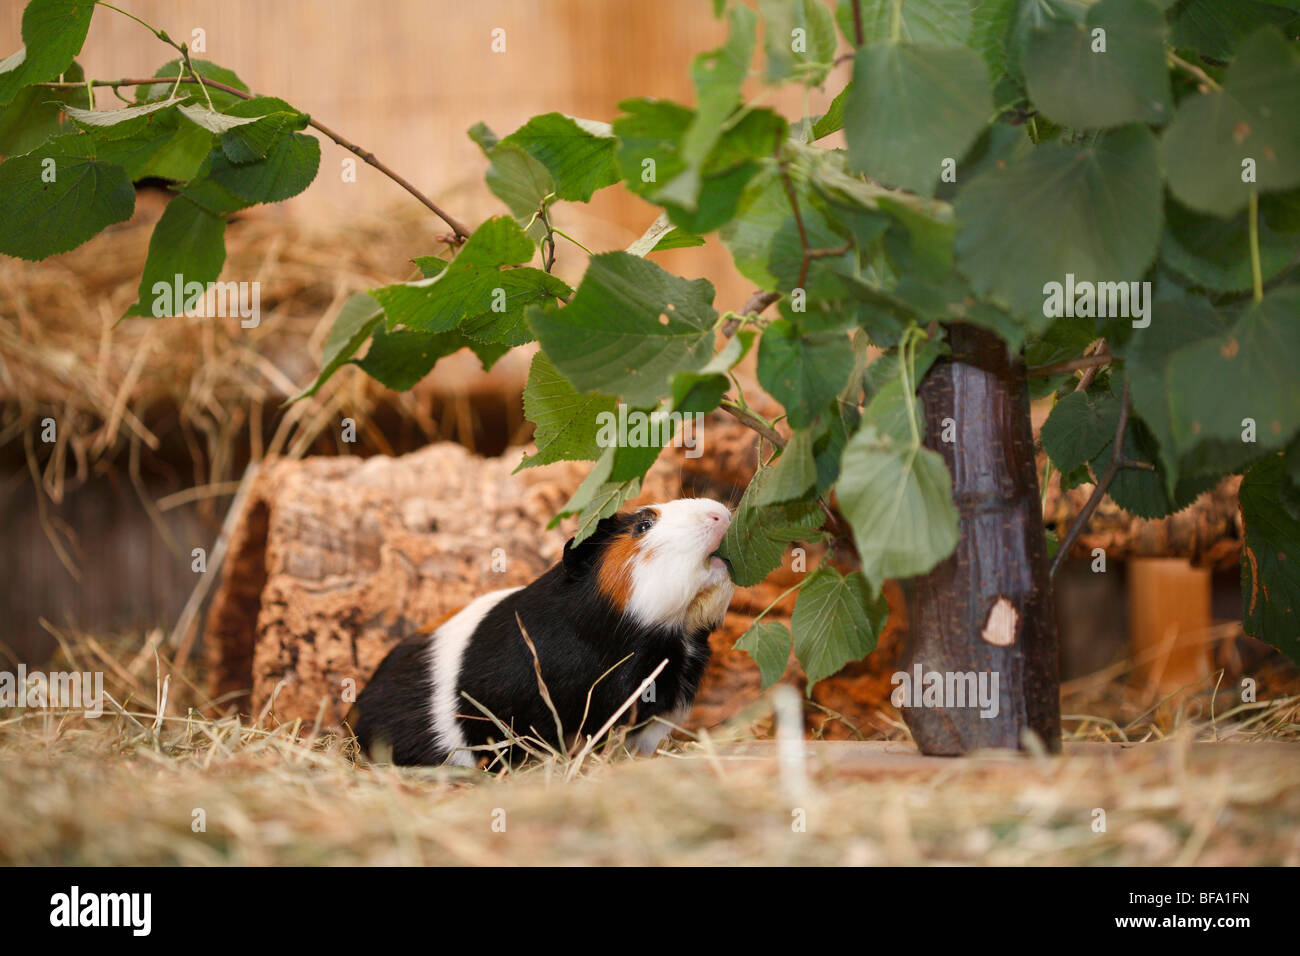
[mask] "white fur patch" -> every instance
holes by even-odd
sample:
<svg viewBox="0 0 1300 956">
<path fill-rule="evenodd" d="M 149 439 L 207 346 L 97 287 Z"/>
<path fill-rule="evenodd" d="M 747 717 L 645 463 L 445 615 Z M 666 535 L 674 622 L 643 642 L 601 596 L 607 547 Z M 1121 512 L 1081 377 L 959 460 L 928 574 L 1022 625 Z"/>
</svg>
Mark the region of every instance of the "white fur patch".
<svg viewBox="0 0 1300 956">
<path fill-rule="evenodd" d="M 676 500 L 651 506 L 659 513 L 658 521 L 639 539 L 638 554 L 631 569 L 632 586 L 625 613 L 639 623 L 648 626 L 668 626 L 689 630 L 699 626 L 717 627 L 735 589 L 728 572 L 720 560 L 711 561 L 710 556 L 718 547 L 731 521 L 731 513 L 720 503 L 708 498 Z"/>
<path fill-rule="evenodd" d="M 503 599 L 522 588 L 516 587 L 495 591 L 478 597 L 436 630 L 431 638 L 433 643 L 432 666 L 432 728 L 435 742 L 439 748 L 449 752 L 447 763 L 472 767 L 476 763 L 456 717 L 461 710 L 462 701 L 459 694 L 460 672 L 464 654 L 474 631 L 487 613 Z"/>
</svg>

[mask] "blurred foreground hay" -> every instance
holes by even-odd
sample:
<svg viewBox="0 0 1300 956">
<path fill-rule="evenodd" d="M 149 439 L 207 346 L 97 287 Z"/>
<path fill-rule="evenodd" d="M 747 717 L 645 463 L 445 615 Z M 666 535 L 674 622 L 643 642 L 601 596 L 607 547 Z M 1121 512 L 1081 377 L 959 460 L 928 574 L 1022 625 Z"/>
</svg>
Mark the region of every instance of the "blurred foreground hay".
<svg viewBox="0 0 1300 956">
<path fill-rule="evenodd" d="M 1054 759 L 1012 754 L 980 754 L 961 759 L 918 757 L 896 719 L 886 741 L 796 743 L 795 774 L 782 770 L 773 745 L 752 738 L 773 731 L 770 693 L 721 727 L 668 744 L 669 753 L 649 760 L 598 751 L 578 767 L 559 755 L 502 778 L 456 769 L 402 769 L 356 762 L 352 740 L 322 734 L 309 721 L 269 726 L 265 710 L 257 720 L 165 715 L 183 697 L 213 709 L 185 674 L 171 672 L 153 652 L 159 640 L 109 642 L 60 633 L 64 667 L 105 668 L 110 703 L 101 719 L 14 710 L 0 716 L 0 864 L 906 864 L 910 863 L 1300 865 L 1300 696 L 1242 704 L 1222 688 L 1203 689 L 1163 728 L 1151 708 L 1128 716 L 1121 710 L 1068 720 L 1066 754 Z M 1076 715 L 1098 699 L 1096 687 L 1067 687 L 1064 711 Z M 792 830 L 793 809 L 806 810 L 807 832 Z M 1107 811 L 1105 832 L 1092 829 L 1097 808 Z M 492 829 L 504 810 L 505 833 Z"/>
</svg>

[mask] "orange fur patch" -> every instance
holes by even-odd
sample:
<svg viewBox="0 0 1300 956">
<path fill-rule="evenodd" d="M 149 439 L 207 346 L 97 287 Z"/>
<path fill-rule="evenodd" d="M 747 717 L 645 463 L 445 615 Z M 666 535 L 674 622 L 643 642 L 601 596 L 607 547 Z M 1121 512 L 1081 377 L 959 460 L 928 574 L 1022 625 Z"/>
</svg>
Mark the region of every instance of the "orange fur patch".
<svg viewBox="0 0 1300 956">
<path fill-rule="evenodd" d="M 445 613 L 431 623 L 419 629 L 416 633 L 423 635 L 431 634 L 462 610 L 468 605 L 461 605 Z"/>
<path fill-rule="evenodd" d="M 641 553 L 641 540 L 633 536 L 629 532 L 612 540 L 605 551 L 598 573 L 598 588 L 609 599 L 616 610 L 622 612 L 626 607 L 631 593 L 633 563 Z M 655 514 L 656 518 L 660 515 L 656 509 L 646 509 Z"/>
</svg>

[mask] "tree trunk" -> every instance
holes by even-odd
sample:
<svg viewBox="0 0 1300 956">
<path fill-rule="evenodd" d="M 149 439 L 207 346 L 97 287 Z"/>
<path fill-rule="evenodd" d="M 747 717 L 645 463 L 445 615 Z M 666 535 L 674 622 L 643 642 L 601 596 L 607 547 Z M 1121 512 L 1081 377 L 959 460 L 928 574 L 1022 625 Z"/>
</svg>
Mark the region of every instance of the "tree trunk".
<svg viewBox="0 0 1300 956">
<path fill-rule="evenodd" d="M 956 755 L 981 747 L 1023 748 L 1028 730 L 1052 752 L 1060 750 L 1059 666 L 1057 641 L 1024 365 L 992 333 L 963 323 L 948 328 L 952 356 L 935 364 L 918 388 L 926 419 L 926 445 L 942 455 L 951 474 L 960 534 L 956 552 L 926 575 L 909 582 L 909 638 L 903 664 L 915 683 L 918 666 L 923 677 L 937 671 L 947 688 L 957 688 L 957 676 L 972 673 L 991 691 L 995 677 L 997 707 L 961 706 L 951 693 L 927 706 L 904 707 L 901 712 L 923 754 Z M 951 419 L 948 437 L 955 440 L 944 442 L 945 419 Z M 923 702 L 924 679 L 914 699 Z"/>
</svg>

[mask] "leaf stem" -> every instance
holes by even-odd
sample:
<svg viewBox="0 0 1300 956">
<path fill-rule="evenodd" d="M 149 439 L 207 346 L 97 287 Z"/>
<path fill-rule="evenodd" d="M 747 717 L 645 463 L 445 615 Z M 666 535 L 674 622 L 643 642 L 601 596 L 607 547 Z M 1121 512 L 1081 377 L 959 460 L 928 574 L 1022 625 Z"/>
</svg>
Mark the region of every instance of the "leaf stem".
<svg viewBox="0 0 1300 956">
<path fill-rule="evenodd" d="M 95 4 L 114 11 L 136 22 L 144 27 L 152 33 L 159 39 L 178 49 L 177 44 L 164 32 L 154 27 L 147 22 L 131 13 L 103 0 L 94 0 Z"/>
<path fill-rule="evenodd" d="M 554 233 L 566 239 L 581 249 L 590 256 L 595 256 L 593 252 L 580 242 L 561 230 L 552 226 L 551 229 Z"/>
<path fill-rule="evenodd" d="M 1249 196 L 1249 236 L 1251 267 L 1252 271 L 1253 297 L 1255 302 L 1261 301 L 1263 297 L 1263 285 L 1259 241 L 1258 214 L 1258 193 L 1257 189 L 1252 189 Z"/>
<path fill-rule="evenodd" d="M 1201 68 L 1183 59 L 1171 50 L 1166 53 L 1170 63 L 1187 73 L 1212 90 L 1220 90 L 1220 84 L 1211 77 Z"/>
<path fill-rule="evenodd" d="M 904 399 L 907 405 L 909 426 L 912 434 L 912 448 L 920 448 L 921 440 L 919 426 L 916 415 L 916 399 L 913 381 L 916 340 L 925 334 L 919 327 L 912 325 L 904 335 L 900 344 L 899 363 L 904 392 Z"/>
<path fill-rule="evenodd" d="M 205 82 L 195 69 L 191 61 L 187 44 L 182 43 L 179 48 L 181 53 L 185 68 L 194 80 L 199 85 L 209 109 L 212 112 L 216 112 Z"/>
<path fill-rule="evenodd" d="M 758 615 L 751 621 L 750 629 L 761 620 L 778 604 L 794 591 L 802 587 L 807 578 L 804 578 L 786 590 L 773 601 Z"/>
</svg>

